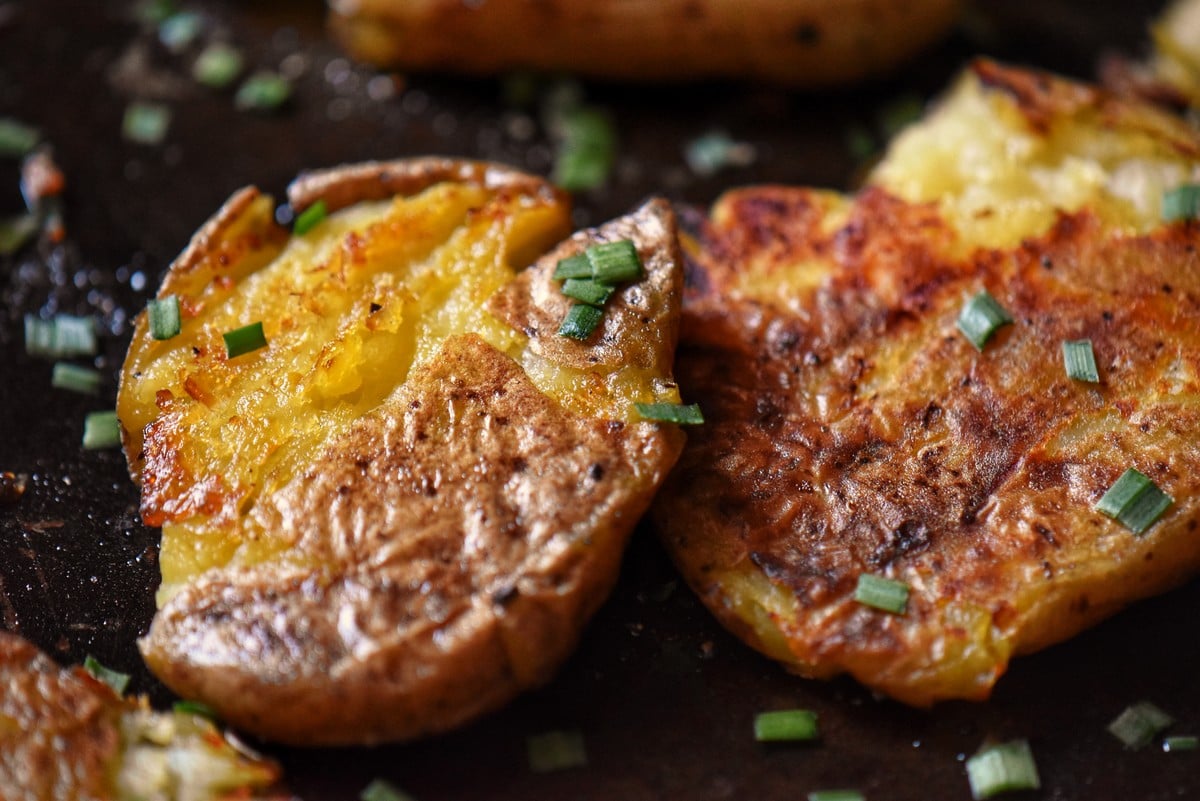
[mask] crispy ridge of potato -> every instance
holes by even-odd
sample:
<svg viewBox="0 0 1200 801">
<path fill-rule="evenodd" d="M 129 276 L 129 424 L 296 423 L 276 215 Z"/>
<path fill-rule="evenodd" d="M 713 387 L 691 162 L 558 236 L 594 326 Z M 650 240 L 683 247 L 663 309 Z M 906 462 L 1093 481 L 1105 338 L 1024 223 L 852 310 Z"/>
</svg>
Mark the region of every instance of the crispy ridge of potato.
<svg viewBox="0 0 1200 801">
<path fill-rule="evenodd" d="M 16 635 L 0 631 L 0 770 L 0 790 L 5 801 L 71 801 L 85 799 L 122 801 L 134 798 L 168 798 L 183 801 L 206 801 L 231 797 L 280 801 L 288 796 L 273 788 L 279 778 L 278 766 L 234 748 L 207 719 L 188 712 L 154 713 L 143 700 L 124 699 L 80 668 L 62 669 L 33 645 Z"/>
<path fill-rule="evenodd" d="M 454 727 L 547 680 L 577 642 L 581 628 L 611 590 L 627 538 L 683 446 L 677 427 L 638 420 L 634 402 L 679 400 L 671 371 L 683 282 L 673 212 L 659 199 L 625 217 L 561 242 L 568 216 L 563 198 L 542 180 L 482 165 L 417 160 L 304 175 L 289 190 L 294 207 L 324 200 L 336 212 L 310 232 L 290 239 L 254 218 L 261 199 L 241 192 L 206 226 L 167 277 L 160 295 L 176 291 L 199 270 L 209 270 L 210 282 L 189 284 L 183 334 L 162 344 L 149 340 L 141 318 L 126 362 L 118 409 L 128 431 L 144 424 L 144 440 L 129 432 L 126 452 L 143 480 L 143 516 L 164 524 L 162 606 L 141 646 L 149 667 L 173 690 L 211 703 L 229 723 L 271 739 L 301 744 L 346 744 L 410 738 Z M 644 278 L 617 289 L 598 330 L 585 342 L 564 339 L 556 329 L 570 304 L 551 277 L 557 260 L 597 242 L 632 238 L 645 266 Z M 270 345 L 231 361 L 216 353 L 212 320 L 247 323 L 261 312 Z M 267 255 L 237 245 L 249 236 Z M 239 252 L 253 270 L 220 254 Z M 225 287 L 226 270 L 241 277 Z"/>
<path fill-rule="evenodd" d="M 913 3 L 890 0 L 659 0 L 642 4 L 625 0 L 592 0 L 586 3 L 499 0 L 471 4 L 455 0 L 330 0 L 330 23 L 333 33 L 356 58 L 391 68 L 499 74 L 519 68 L 633 80 L 674 80 L 719 77 L 755 78 L 811 88 L 849 82 L 887 71 L 941 37 L 959 16 L 959 0 L 919 0 Z"/>
<path fill-rule="evenodd" d="M 706 414 L 652 512 L 664 541 L 694 590 L 729 629 L 792 670 L 813 678 L 849 673 L 870 688 L 916 706 L 952 698 L 984 699 L 1013 656 L 1059 642 L 1135 600 L 1177 585 L 1200 568 L 1200 266 L 1200 225 L 1159 221 L 1161 192 L 1198 174 L 1198 136 L 1168 114 L 1048 75 L 979 62 L 928 118 L 901 135 L 863 191 L 852 197 L 798 188 L 764 187 L 730 191 L 699 225 L 676 372 L 684 395 L 701 403 Z M 1140 537 L 1095 510 L 1098 499 L 1127 467 L 1138 467 L 1175 500 L 1161 520 Z M 955 328 L 964 301 L 984 288 L 1016 319 L 978 352 Z M 907 613 L 893 616 L 852 600 L 861 573 L 879 574 L 910 585 Z M 1102 378 L 1098 385 L 1072 381 L 1063 370 L 1061 343 L 1090 338 Z"/>
</svg>

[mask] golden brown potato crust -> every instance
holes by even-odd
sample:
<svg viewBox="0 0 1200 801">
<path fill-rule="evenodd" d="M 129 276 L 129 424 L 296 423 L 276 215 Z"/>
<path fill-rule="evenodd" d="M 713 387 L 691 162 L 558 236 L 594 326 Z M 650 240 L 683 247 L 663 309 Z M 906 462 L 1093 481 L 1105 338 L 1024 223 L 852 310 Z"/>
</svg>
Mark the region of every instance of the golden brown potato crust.
<svg viewBox="0 0 1200 801">
<path fill-rule="evenodd" d="M 392 68 L 498 74 L 520 68 L 634 80 L 697 79 L 713 77 L 756 78 L 800 86 L 823 86 L 856 80 L 886 71 L 940 37 L 958 16 L 959 0 L 659 0 L 641 3 L 624 0 L 592 0 L 588 2 L 546 2 L 542 0 L 491 0 L 475 3 L 458 0 L 330 0 L 332 30 L 353 55 L 371 63 Z"/>
<path fill-rule="evenodd" d="M 1139 598 L 1168 589 L 1200 570 L 1200 224 L 1157 224 L 1144 235 L 1102 224 L 1089 208 L 1059 213 L 1052 227 L 1007 248 L 967 248 L 933 203 L 909 203 L 876 186 L 847 201 L 800 188 L 764 187 L 733 191 L 721 199 L 701 228 L 683 319 L 677 374 L 684 396 L 701 401 L 707 421 L 692 436 L 653 513 L 664 540 L 692 587 L 727 627 L 804 676 L 827 677 L 844 672 L 901 701 L 922 706 L 946 698 L 985 698 L 1011 657 L 1061 641 Z M 1196 135 L 1089 89 L 1041 75 L 980 63 L 975 75 L 987 89 L 1013 99 L 1031 132 L 1056 129 L 1072 116 L 1125 130 L 1161 131 L 1168 150 L 1195 160 Z M 1176 501 L 1147 534 L 1138 537 L 1094 509 L 1105 490 L 1131 465 L 1147 474 Z M 979 353 L 954 327 L 964 300 L 986 288 L 1015 319 Z M 852 594 L 860 573 L 882 574 L 911 586 L 906 615 L 892 615 L 855 603 Z M 1071 381 L 1063 370 L 1061 343 L 1090 338 L 1102 378 L 1098 385 Z"/>
<path fill-rule="evenodd" d="M 286 543 L 279 557 L 249 566 L 212 568 L 190 581 L 161 608 L 141 646 L 148 665 L 172 690 L 211 703 L 230 724 L 270 739 L 301 744 L 371 743 L 440 732 L 494 709 L 521 690 L 545 682 L 573 649 L 584 624 L 611 590 L 627 538 L 682 448 L 683 435 L 673 426 L 585 413 L 594 386 L 617 365 L 669 383 L 683 284 L 673 212 L 664 201 L 652 201 L 630 216 L 571 237 L 500 289 L 488 302 L 493 315 L 528 338 L 527 356 L 576 375 L 565 399 L 556 400 L 539 389 L 521 364 L 476 334 L 453 335 L 379 405 L 338 435 L 283 486 L 258 494 L 237 537 L 264 531 Z M 396 193 L 409 194 L 449 179 L 535 195 L 553 191 L 538 179 L 475 165 L 428 169 L 429 162 L 405 162 L 305 176 L 292 187 L 292 203 L 300 208 L 320 197 L 335 208 Z M 584 343 L 558 336 L 558 323 L 569 304 L 551 277 L 557 260 L 594 242 L 632 238 L 645 266 L 646 278 L 621 288 L 607 304 L 602 326 Z M 151 423 L 143 447 L 128 450 L 133 465 L 145 454 L 143 513 L 173 515 L 207 479 L 175 472 L 171 455 L 191 447 L 185 433 Z M 228 208 L 200 233 L 163 285 L 167 289 L 229 222 Z M 221 500 L 224 515 L 237 505 Z"/>
</svg>

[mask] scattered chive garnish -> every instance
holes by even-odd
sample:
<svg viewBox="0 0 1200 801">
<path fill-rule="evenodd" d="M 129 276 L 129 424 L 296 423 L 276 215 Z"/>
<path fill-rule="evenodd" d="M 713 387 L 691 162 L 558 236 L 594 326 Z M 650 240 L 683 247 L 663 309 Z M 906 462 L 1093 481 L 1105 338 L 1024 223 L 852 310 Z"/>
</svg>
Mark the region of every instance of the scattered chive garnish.
<svg viewBox="0 0 1200 801">
<path fill-rule="evenodd" d="M 180 334 L 181 326 L 179 305 L 177 296 L 170 295 L 159 299 L 149 301 L 147 308 L 150 332 L 153 338 L 157 340 L 166 340 Z"/>
<path fill-rule="evenodd" d="M 361 792 L 360 797 L 361 801 L 411 801 L 411 797 L 397 788 L 388 781 L 381 779 L 375 779 Z"/>
<path fill-rule="evenodd" d="M 138 19 L 145 23 L 158 25 L 177 12 L 176 3 L 172 0 L 143 0 L 135 7 L 135 13 Z"/>
<path fill-rule="evenodd" d="M 89 413 L 85 416 L 82 443 L 83 448 L 90 450 L 105 449 L 119 446 L 121 442 L 120 425 L 115 411 L 108 410 Z"/>
<path fill-rule="evenodd" d="M 957 327 L 978 350 L 982 351 L 986 343 L 998 328 L 1013 322 L 1012 318 L 986 290 L 982 290 L 970 299 L 963 308 L 957 320 Z"/>
<path fill-rule="evenodd" d="M 234 106 L 241 110 L 270 111 L 280 108 L 291 96 L 291 84 L 280 75 L 269 71 L 259 71 L 247 78 L 238 89 L 234 98 Z"/>
<path fill-rule="evenodd" d="M 1172 717 L 1154 704 L 1145 701 L 1132 704 L 1124 710 L 1108 725 L 1107 730 L 1127 747 L 1134 750 L 1140 749 L 1152 742 L 1154 738 L 1174 722 Z"/>
<path fill-rule="evenodd" d="M 1099 383 L 1099 378 L 1092 344 L 1090 340 L 1063 340 L 1062 347 L 1064 364 L 1068 377 L 1075 380 L 1093 383 Z"/>
<path fill-rule="evenodd" d="M 213 89 L 220 89 L 229 86 L 241 72 L 243 67 L 243 58 L 239 50 L 226 43 L 214 42 L 206 47 L 200 52 L 192 66 L 192 76 L 198 82 Z"/>
<path fill-rule="evenodd" d="M 11 255 L 17 253 L 28 242 L 34 237 L 38 230 L 38 221 L 36 216 L 32 214 L 20 214 L 0 221 L 0 255 Z"/>
<path fill-rule="evenodd" d="M 84 394 L 94 395 L 98 393 L 101 381 L 101 375 L 97 370 L 79 366 L 66 362 L 58 362 L 53 365 L 51 383 L 52 387 Z"/>
<path fill-rule="evenodd" d="M 1173 498 L 1165 493 L 1147 476 L 1134 468 L 1129 468 L 1122 475 L 1105 493 L 1097 504 L 1096 509 L 1107 516 L 1115 519 L 1136 534 L 1141 534 L 1154 524 L 1173 502 Z"/>
<path fill-rule="evenodd" d="M 24 318 L 25 347 L 27 354 L 31 356 L 57 359 L 96 354 L 97 344 L 94 323 L 90 318 L 59 314 L 49 320 L 43 320 L 28 313 Z"/>
<path fill-rule="evenodd" d="M 625 239 L 591 246 L 584 251 L 591 266 L 593 279 L 597 282 L 610 285 L 622 282 L 635 280 L 641 277 L 642 271 L 641 261 L 632 240 Z"/>
<path fill-rule="evenodd" d="M 755 148 L 747 143 L 734 141 L 725 131 L 711 131 L 685 143 L 684 158 L 692 172 L 702 176 L 711 176 L 727 166 L 745 166 L 751 164 L 756 156 Z"/>
<path fill-rule="evenodd" d="M 260 321 L 222 334 L 227 351 L 227 358 L 231 359 L 262 348 L 267 345 L 262 322 Z"/>
<path fill-rule="evenodd" d="M 972 797 L 978 801 L 1005 792 L 1040 788 L 1040 780 L 1034 759 L 1027 740 L 1021 739 L 984 748 L 966 761 L 966 766 Z"/>
<path fill-rule="evenodd" d="M 89 654 L 84 660 L 83 667 L 91 676 L 107 685 L 118 695 L 123 695 L 130 681 L 130 676 L 102 665 L 99 661 Z"/>
<path fill-rule="evenodd" d="M 559 114 L 556 122 L 560 135 L 553 171 L 552 181 L 567 191 L 580 191 L 598 188 L 606 182 L 615 158 L 616 138 L 612 124 L 607 115 L 599 109 L 582 106 L 563 110 Z"/>
<path fill-rule="evenodd" d="M 194 715 L 202 717 L 212 721 L 217 720 L 217 715 L 214 709 L 210 706 L 200 701 L 188 700 L 179 700 L 174 703 L 172 708 L 175 713 L 189 715 Z"/>
<path fill-rule="evenodd" d="M 204 19 L 198 12 L 185 11 L 170 15 L 159 24 L 158 34 L 160 42 L 171 52 L 178 54 L 182 52 L 198 39 L 204 27 Z"/>
<path fill-rule="evenodd" d="M 293 233 L 298 236 L 307 233 L 324 220 L 328 212 L 328 208 L 325 199 L 319 199 L 296 217 L 293 227 Z"/>
<path fill-rule="evenodd" d="M 851 789 L 830 789 L 813 791 L 807 794 L 807 801 L 865 801 L 865 796 L 859 791 Z"/>
<path fill-rule="evenodd" d="M 557 330 L 559 335 L 582 341 L 588 339 L 599 325 L 603 315 L 602 309 L 582 303 L 573 304 Z"/>
<path fill-rule="evenodd" d="M 126 109 L 122 125 L 122 133 L 125 139 L 138 144 L 151 145 L 158 145 L 165 139 L 171 120 L 171 110 L 163 104 L 138 102 L 130 104 Z"/>
<path fill-rule="evenodd" d="M 684 425 L 699 425 L 704 423 L 703 415 L 698 404 L 653 403 L 635 403 L 635 407 L 639 415 L 645 420 L 666 422 Z"/>
<path fill-rule="evenodd" d="M 562 289 L 563 294 L 574 299 L 590 305 L 599 307 L 604 305 L 615 289 L 611 286 L 602 284 L 590 279 L 570 278 L 564 282 Z"/>
<path fill-rule="evenodd" d="M 559 261 L 553 274 L 553 279 L 560 281 L 571 279 L 592 279 L 592 265 L 588 259 L 586 253 L 579 253 Z"/>
<path fill-rule="evenodd" d="M 530 736 L 527 740 L 527 752 L 530 769 L 536 773 L 541 773 L 584 766 L 588 763 L 584 739 L 580 731 L 550 731 L 545 733 Z"/>
<path fill-rule="evenodd" d="M 35 148 L 41 138 L 38 130 L 13 118 L 0 118 L 0 156 L 18 158 L 26 155 Z"/>
<path fill-rule="evenodd" d="M 754 734 L 756 741 L 763 742 L 796 741 L 812 741 L 818 738 L 818 722 L 816 712 L 805 709 L 793 709 L 758 713 L 754 719 Z"/>
<path fill-rule="evenodd" d="M 906 583 L 867 573 L 859 574 L 854 596 L 854 600 L 867 606 L 896 614 L 905 614 L 909 593 L 909 587 Z"/>
<path fill-rule="evenodd" d="M 1200 185 L 1194 184 L 1186 184 L 1164 192 L 1161 205 L 1162 209 L 1161 213 L 1162 219 L 1166 222 L 1193 219 L 1200 215 Z"/>
<path fill-rule="evenodd" d="M 1200 749 L 1200 737 L 1193 735 L 1176 735 L 1163 738 L 1163 751 L 1168 753 L 1181 752 L 1188 752 Z"/>
</svg>

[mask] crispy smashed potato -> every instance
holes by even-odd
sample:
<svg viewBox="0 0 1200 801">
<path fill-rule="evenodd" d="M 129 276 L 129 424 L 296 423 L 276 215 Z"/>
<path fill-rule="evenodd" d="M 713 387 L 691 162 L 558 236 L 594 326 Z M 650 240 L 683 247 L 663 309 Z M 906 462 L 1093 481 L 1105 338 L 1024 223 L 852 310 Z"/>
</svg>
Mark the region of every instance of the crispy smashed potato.
<svg viewBox="0 0 1200 801">
<path fill-rule="evenodd" d="M 986 697 L 1012 657 L 1059 642 L 1138 599 L 1177 585 L 1200 569 L 1200 222 L 1162 222 L 1163 192 L 1200 179 L 1200 139 L 1192 128 L 1154 107 L 1122 101 L 1086 85 L 981 60 L 930 115 L 898 138 L 863 190 L 854 196 L 774 185 L 729 192 L 699 224 L 676 369 L 682 392 L 702 405 L 708 423 L 696 430 L 652 513 L 664 541 L 694 590 L 730 630 L 800 675 L 823 678 L 847 672 L 870 688 L 912 705 Z M 1096 510 L 1100 497 L 1131 466 L 1149 476 L 1174 502 L 1142 536 Z M 955 326 L 963 305 L 985 289 L 1013 319 L 978 351 Z M 857 582 L 864 573 L 902 582 L 910 593 L 899 615 L 855 601 Z M 1064 371 L 1063 341 L 1091 341 L 1100 383 L 1075 381 Z"/>
<path fill-rule="evenodd" d="M 498 74 L 517 69 L 564 71 L 590 76 L 634 80 L 671 80 L 719 77 L 752 78 L 808 87 L 845 83 L 887 71 L 940 37 L 957 18 L 960 0 L 691 0 L 556 2 L 525 0 L 490 0 L 481 3 L 458 0 L 330 0 L 331 26 L 336 37 L 358 58 L 379 66 L 409 70 L 439 70 L 477 74 Z"/>
<path fill-rule="evenodd" d="M 290 796 L 278 789 L 279 767 L 248 752 L 226 739 L 206 717 L 189 711 L 154 712 L 142 700 L 124 699 L 81 668 L 63 669 L 22 638 L 0 630 L 0 784 L 0 796 L 7 801 L 125 801 L 131 799 L 166 801 L 218 801 L 235 798 L 244 801 L 282 801 Z"/>
<path fill-rule="evenodd" d="M 641 420 L 634 403 L 679 401 L 671 373 L 682 283 L 674 216 L 665 201 L 651 201 L 631 215 L 569 238 L 569 210 L 563 194 L 541 179 L 496 166 L 431 159 L 338 169 L 301 177 L 288 191 L 296 210 L 325 202 L 331 214 L 306 233 L 292 235 L 274 222 L 272 201 L 252 188 L 236 193 L 169 270 L 158 295 L 179 297 L 183 331 L 173 339 L 155 340 L 140 316 L 122 376 L 118 402 L 132 472 L 142 483 L 142 518 L 163 528 L 161 608 L 141 646 L 150 668 L 178 693 L 211 703 L 230 724 L 265 737 L 297 744 L 346 744 L 410 738 L 454 727 L 549 679 L 615 581 L 623 545 L 683 446 L 678 427 Z M 643 263 L 644 276 L 617 288 L 596 331 L 581 342 L 556 333 L 571 303 L 552 276 L 557 261 L 599 242 L 632 239 Z M 267 346 L 229 358 L 221 334 L 261 320 Z"/>
</svg>

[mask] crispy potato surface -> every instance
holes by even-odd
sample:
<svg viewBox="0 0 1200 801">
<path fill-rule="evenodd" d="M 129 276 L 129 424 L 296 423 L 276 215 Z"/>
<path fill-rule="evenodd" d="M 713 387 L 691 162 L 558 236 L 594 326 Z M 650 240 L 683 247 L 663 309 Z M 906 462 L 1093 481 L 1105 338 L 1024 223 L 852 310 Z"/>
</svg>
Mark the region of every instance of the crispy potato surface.
<svg viewBox="0 0 1200 801">
<path fill-rule="evenodd" d="M 231 798 L 282 801 L 287 795 L 272 789 L 280 775 L 274 764 L 237 750 L 203 717 L 184 711 L 156 714 L 142 702 L 118 697 L 109 687 L 79 668 L 62 669 L 25 639 L 0 630 L 0 782 L 0 795 L 7 801 L 116 801 L 129 798 L 210 801 Z"/>
<path fill-rule="evenodd" d="M 592 0 L 586 3 L 497 0 L 473 3 L 460 0 L 330 0 L 332 31 L 354 56 L 371 63 L 392 68 L 498 74 L 520 68 L 633 80 L 673 80 L 718 77 L 755 78 L 799 86 L 828 86 L 885 72 L 940 37 L 958 17 L 959 0 L 663 0 L 642 3 L 623 0 Z"/>
<path fill-rule="evenodd" d="M 550 678 L 614 583 L 624 543 L 683 446 L 677 427 L 640 420 L 634 403 L 679 400 L 671 372 L 682 282 L 673 212 L 656 200 L 624 218 L 567 239 L 569 213 L 564 197 L 544 181 L 500 167 L 435 159 L 344 168 L 300 178 L 289 191 L 299 210 L 323 200 L 333 212 L 308 233 L 292 236 L 274 223 L 272 201 L 249 189 L 234 196 L 172 267 L 159 294 L 179 296 L 184 318 L 180 336 L 154 341 L 141 317 L 124 367 L 118 406 L 131 466 L 142 482 L 142 517 L 163 527 L 161 608 L 141 647 L 149 665 L 173 690 L 211 703 L 233 725 L 273 739 L 302 744 L 362 743 L 415 737 L 457 725 Z M 594 243 L 632 239 L 644 264 L 644 277 L 620 287 L 607 304 L 601 326 L 585 342 L 559 336 L 558 326 L 571 304 L 551 275 L 557 261 Z M 262 320 L 268 346 L 228 359 L 221 332 Z"/>
<path fill-rule="evenodd" d="M 698 225 L 676 371 L 684 395 L 701 403 L 708 423 L 696 430 L 654 509 L 655 524 L 690 584 L 723 623 L 758 649 L 806 677 L 851 674 L 868 687 L 910 704 L 986 697 L 1012 657 L 1058 642 L 1143 597 L 1178 584 L 1200 568 L 1200 223 L 1161 221 L 1163 191 L 1200 178 L 1200 141 L 1193 129 L 1157 109 L 1112 98 L 1088 85 L 979 61 L 927 118 L 900 135 L 863 190 L 853 196 L 776 185 L 729 192 Z M 1175 503 L 1141 537 L 1096 510 L 1097 501 L 1129 466 L 1146 473 Z M 1013 318 L 979 352 L 955 327 L 964 302 L 985 288 Z M 853 600 L 862 573 L 898 580 L 910 589 L 905 613 L 892 615 Z M 1062 342 L 1090 339 L 1099 369 L 1099 384 L 1071 380 L 1063 368 Z"/>
</svg>

